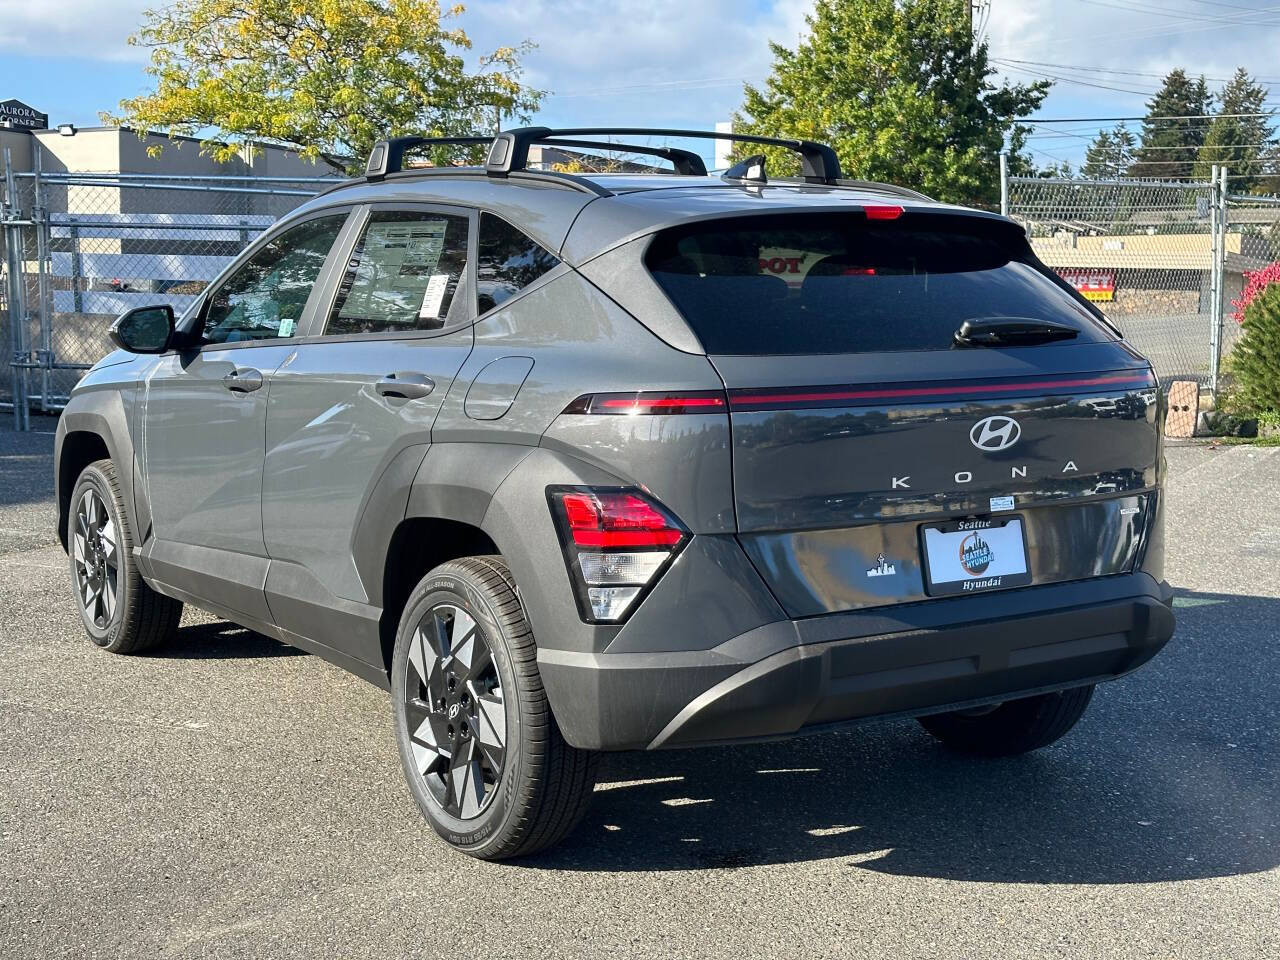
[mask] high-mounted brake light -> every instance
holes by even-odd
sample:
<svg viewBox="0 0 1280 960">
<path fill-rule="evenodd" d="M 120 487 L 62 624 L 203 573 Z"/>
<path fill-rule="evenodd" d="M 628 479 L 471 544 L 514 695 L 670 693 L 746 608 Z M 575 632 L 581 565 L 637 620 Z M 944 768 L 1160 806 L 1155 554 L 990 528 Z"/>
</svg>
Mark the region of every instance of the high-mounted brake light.
<svg viewBox="0 0 1280 960">
<path fill-rule="evenodd" d="M 902 216 L 904 212 L 904 208 L 896 205 L 866 205 L 864 209 L 867 219 L 880 221 L 895 220 Z"/>
<path fill-rule="evenodd" d="M 583 619 L 589 622 L 620 622 L 689 538 L 686 530 L 656 503 L 638 491 L 627 488 L 554 487 L 547 490 Z"/>
<path fill-rule="evenodd" d="M 619 415 L 669 415 L 724 412 L 728 406 L 725 394 L 721 391 L 682 391 L 668 392 L 645 392 L 589 394 L 578 397 L 565 407 L 563 414 Z"/>
</svg>

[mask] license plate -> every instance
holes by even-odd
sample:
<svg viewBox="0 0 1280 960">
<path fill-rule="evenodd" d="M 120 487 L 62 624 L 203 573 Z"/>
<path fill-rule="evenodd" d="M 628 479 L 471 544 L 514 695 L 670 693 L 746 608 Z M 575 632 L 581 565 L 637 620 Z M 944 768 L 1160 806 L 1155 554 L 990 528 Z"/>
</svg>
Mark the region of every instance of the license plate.
<svg viewBox="0 0 1280 960">
<path fill-rule="evenodd" d="M 926 591 L 932 595 L 960 594 L 1026 585 L 1031 582 L 1022 518 L 1016 516 L 999 519 L 974 519 L 922 526 L 922 542 Z"/>
</svg>

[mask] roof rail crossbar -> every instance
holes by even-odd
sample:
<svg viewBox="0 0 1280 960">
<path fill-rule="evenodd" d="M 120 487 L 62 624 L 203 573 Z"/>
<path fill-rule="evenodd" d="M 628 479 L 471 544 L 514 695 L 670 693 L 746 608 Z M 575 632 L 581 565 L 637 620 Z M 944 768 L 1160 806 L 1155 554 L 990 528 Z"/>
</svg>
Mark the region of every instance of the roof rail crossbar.
<svg viewBox="0 0 1280 960">
<path fill-rule="evenodd" d="M 489 145 L 493 138 L 486 136 L 432 137 L 410 136 L 403 136 L 377 141 L 370 152 L 366 166 L 365 179 L 371 181 L 381 180 L 389 173 L 398 172 L 403 169 L 403 159 L 406 152 L 421 146 L 454 145 L 469 146 Z"/>
<path fill-rule="evenodd" d="M 485 166 L 490 175 L 501 176 L 526 168 L 529 146 L 535 143 L 588 136 L 656 136 L 695 139 L 718 139 L 782 147 L 799 154 L 802 162 L 802 177 L 806 182 L 833 184 L 841 177 L 839 161 L 831 147 L 814 141 L 767 137 L 733 133 L 654 128 L 565 128 L 530 127 L 504 131 L 495 137 Z M 618 145 L 603 143 L 596 146 L 607 147 Z"/>
<path fill-rule="evenodd" d="M 538 141 L 541 145 L 604 150 L 658 157 L 670 161 L 673 165 L 675 173 L 679 175 L 707 176 L 707 169 L 702 158 L 694 152 L 675 148 L 644 146 L 631 144 L 585 140 L 565 139 L 558 137 Z"/>
</svg>

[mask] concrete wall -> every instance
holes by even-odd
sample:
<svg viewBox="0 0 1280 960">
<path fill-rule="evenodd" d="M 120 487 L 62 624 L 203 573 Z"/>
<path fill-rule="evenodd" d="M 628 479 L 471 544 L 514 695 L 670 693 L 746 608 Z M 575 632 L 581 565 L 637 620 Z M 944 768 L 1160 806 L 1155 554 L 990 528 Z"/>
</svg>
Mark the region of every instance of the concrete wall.
<svg viewBox="0 0 1280 960">
<path fill-rule="evenodd" d="M 16 171 L 25 171 L 31 169 L 32 136 L 27 132 L 0 128 L 0 170 L 3 170 L 3 157 L 5 148 L 9 148 L 12 163 Z"/>
</svg>

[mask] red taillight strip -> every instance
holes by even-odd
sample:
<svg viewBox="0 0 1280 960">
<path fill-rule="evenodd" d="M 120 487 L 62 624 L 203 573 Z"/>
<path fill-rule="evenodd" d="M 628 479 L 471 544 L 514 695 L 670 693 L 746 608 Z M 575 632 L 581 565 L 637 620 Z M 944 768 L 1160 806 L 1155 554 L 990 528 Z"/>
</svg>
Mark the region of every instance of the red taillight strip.
<svg viewBox="0 0 1280 960">
<path fill-rule="evenodd" d="M 1038 392 L 1091 387 L 1138 387 L 1153 388 L 1158 384 L 1150 374 L 1121 374 L 1065 379 L 1040 379 L 906 387 L 892 386 L 869 388 L 838 387 L 828 388 L 801 388 L 764 391 L 756 389 L 736 389 L 729 392 L 730 409 L 737 412 L 824 406 L 836 404 L 868 404 L 877 401 L 900 399 L 925 400 L 932 398 L 978 397 L 1022 392 L 1033 394 Z"/>
<path fill-rule="evenodd" d="M 720 391 L 677 391 L 673 392 L 646 392 L 591 394 L 580 396 L 565 407 L 564 414 L 620 415 L 667 415 L 722 412 L 728 408 L 726 395 Z"/>
</svg>

